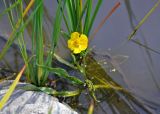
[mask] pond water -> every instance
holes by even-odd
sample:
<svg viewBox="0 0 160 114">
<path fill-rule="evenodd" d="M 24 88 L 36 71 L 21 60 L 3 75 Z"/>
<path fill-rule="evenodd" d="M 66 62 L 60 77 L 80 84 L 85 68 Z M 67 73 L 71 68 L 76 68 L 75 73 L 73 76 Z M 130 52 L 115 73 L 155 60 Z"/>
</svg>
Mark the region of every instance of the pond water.
<svg viewBox="0 0 160 114">
<path fill-rule="evenodd" d="M 116 10 L 114 14 L 110 17 L 104 25 L 95 36 L 93 40 L 90 43 L 90 47 L 96 46 L 94 48 L 99 50 L 97 58 L 103 57 L 105 59 L 104 53 L 112 58 L 122 56 L 128 56 L 127 60 L 121 63 L 115 60 L 116 61 L 107 60 L 114 66 L 111 66 L 117 70 L 110 73 L 107 69 L 107 65 L 101 64 L 105 71 L 100 70 L 102 74 L 100 75 L 105 77 L 105 75 L 109 74 L 112 79 L 119 84 L 128 90 L 137 99 L 135 100 L 129 95 L 122 92 L 117 93 L 112 91 L 102 90 L 102 95 L 106 102 L 102 102 L 97 108 L 95 114 L 110 114 L 114 113 L 121 114 L 137 114 L 135 113 L 145 114 L 149 113 L 158 114 L 160 113 L 160 61 L 159 62 L 160 55 L 154 52 L 140 46 L 136 44 L 131 41 L 127 41 L 127 36 L 133 31 L 132 27 L 136 25 L 147 13 L 154 5 L 158 0 L 129 0 L 130 5 L 133 13 L 136 15 L 136 19 L 132 16 L 130 19 L 127 8 L 128 4 L 127 0 L 119 0 L 121 3 L 120 7 Z M 160 52 L 160 46 L 159 44 L 160 40 L 160 36 L 159 32 L 160 28 L 160 24 L 158 24 L 160 19 L 159 10 L 160 12 L 160 5 L 138 31 L 134 38 L 142 43 L 155 50 Z M 97 17 L 92 31 L 93 32 L 94 30 L 115 4 L 116 4 L 117 0 L 104 0 L 100 12 Z M 1 36 L 7 37 L 11 30 L 5 15 L 0 22 L 0 32 Z M 56 3 L 52 1 L 46 1 L 46 5 L 49 13 L 52 17 L 55 13 L 55 10 L 51 9 L 56 7 Z M 68 51 L 64 51 L 66 47 L 59 46 L 58 50 L 59 54 L 65 58 L 69 58 Z M 50 32 L 49 29 L 51 27 L 45 24 L 47 30 L 48 36 Z M 0 1 L 0 11 L 4 10 L 3 9 L 3 5 Z M 85 93 L 80 99 L 85 102 Z M 30 49 L 30 40 L 27 40 L 28 44 L 28 49 Z M 66 43 L 61 39 L 60 46 Z M 113 95 L 115 97 L 108 98 L 109 95 Z M 3 42 L 0 39 L 0 48 Z M 89 104 L 87 103 L 83 106 L 85 107 Z M 26 38 L 29 37 L 26 32 Z M 104 72 L 104 71 L 108 73 L 106 74 Z M 96 0 L 93 1 L 96 2 Z"/>
</svg>

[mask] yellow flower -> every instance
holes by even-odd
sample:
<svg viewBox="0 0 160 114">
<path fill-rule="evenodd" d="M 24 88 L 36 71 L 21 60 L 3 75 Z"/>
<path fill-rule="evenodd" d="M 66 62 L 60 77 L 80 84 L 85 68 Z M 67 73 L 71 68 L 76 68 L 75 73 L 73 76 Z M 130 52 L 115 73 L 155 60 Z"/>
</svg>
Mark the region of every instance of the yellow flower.
<svg viewBox="0 0 160 114">
<path fill-rule="evenodd" d="M 88 46 L 88 39 L 86 35 L 84 34 L 80 34 L 77 32 L 73 32 L 71 35 L 71 37 L 68 41 L 68 48 L 72 51 L 73 51 L 74 54 L 77 54 L 81 52 L 82 51 L 86 50 L 86 49 Z"/>
</svg>

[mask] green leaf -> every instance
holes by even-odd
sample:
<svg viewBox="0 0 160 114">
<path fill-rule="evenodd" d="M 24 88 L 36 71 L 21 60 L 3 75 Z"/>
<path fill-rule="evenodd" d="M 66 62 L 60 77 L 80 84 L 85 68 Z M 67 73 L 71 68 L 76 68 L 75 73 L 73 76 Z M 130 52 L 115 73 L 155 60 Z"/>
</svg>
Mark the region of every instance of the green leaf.
<svg viewBox="0 0 160 114">
<path fill-rule="evenodd" d="M 59 0 L 58 9 L 57 7 L 56 15 L 53 25 L 52 39 L 51 48 L 48 55 L 47 59 L 45 63 L 46 66 L 51 66 L 52 60 L 53 55 L 59 39 L 61 37 L 59 37 L 61 29 L 62 14 L 63 10 L 62 8 L 61 10 L 62 6 L 62 0 Z M 46 80 L 49 73 L 48 71 L 45 71 L 44 74 L 42 81 L 42 86 L 44 84 Z M 65 5 L 65 2 L 64 3 Z"/>
<path fill-rule="evenodd" d="M 16 28 L 13 29 L 12 33 L 8 39 L 7 43 L 5 45 L 0 53 L 0 61 L 2 59 L 9 48 L 14 41 L 21 33 L 22 31 L 23 33 L 24 29 L 30 21 L 34 15 L 37 10 L 37 8 L 40 6 L 37 6 L 36 10 L 33 11 L 30 16 L 23 25 L 24 26 L 21 25 L 22 21 L 21 17 L 20 19 L 18 19 L 17 25 L 16 23 Z"/>
<path fill-rule="evenodd" d="M 69 91 L 57 91 L 54 89 L 47 87 L 38 87 L 34 85 L 30 85 L 32 84 L 28 85 L 27 85 L 23 87 L 19 87 L 18 89 L 22 89 L 28 91 L 41 91 L 47 94 L 56 96 L 61 97 L 70 97 L 75 96 L 80 94 L 82 92 L 78 89 L 79 90 Z"/>
<path fill-rule="evenodd" d="M 38 66 L 43 68 L 51 72 L 56 74 L 60 77 L 64 78 L 70 81 L 71 81 L 72 85 L 73 84 L 81 85 L 84 84 L 81 80 L 75 77 L 69 75 L 66 70 L 65 70 L 61 68 L 53 68 L 41 65 L 38 65 Z"/>
<path fill-rule="evenodd" d="M 53 26 L 53 36 L 52 38 L 53 42 L 53 47 L 54 45 L 53 49 L 54 48 L 56 47 L 58 42 L 61 29 L 62 13 L 61 12 L 62 5 L 62 1 L 60 0 L 58 1 L 60 1 L 58 6 L 56 14 L 55 19 Z M 63 9 L 62 10 L 63 12 Z"/>
<path fill-rule="evenodd" d="M 88 0 L 88 3 L 86 16 L 85 20 L 84 29 L 83 33 L 87 35 L 88 36 L 89 27 L 91 15 L 92 9 L 92 0 Z"/>
<path fill-rule="evenodd" d="M 81 91 L 79 89 L 74 91 L 57 91 L 51 88 L 45 87 L 39 87 L 40 90 L 48 94 L 60 97 L 70 97 L 74 96 L 79 95 Z"/>
<path fill-rule="evenodd" d="M 67 0 L 66 3 L 67 17 L 67 19 L 64 18 L 64 21 L 68 20 L 70 22 L 64 23 L 68 25 L 65 25 L 69 27 L 67 28 L 70 28 L 70 32 L 73 31 L 73 22 L 72 24 L 73 20 L 72 22 L 72 16 L 70 15 L 72 15 L 70 11 L 69 5 L 68 1 L 69 3 L 69 0 Z"/>
<path fill-rule="evenodd" d="M 93 15 L 89 24 L 88 33 L 88 35 L 91 30 L 96 16 L 102 3 L 102 0 L 98 0 L 98 2 L 94 11 Z"/>
<path fill-rule="evenodd" d="M 54 57 L 60 62 L 74 69 L 78 69 L 76 67 L 67 61 L 62 58 L 56 54 L 54 52 Z"/>
<path fill-rule="evenodd" d="M 80 16 L 77 24 L 76 31 L 78 30 L 78 27 L 82 27 L 81 22 L 82 24 L 82 19 L 86 11 L 88 5 L 88 1 L 89 0 L 85 1 L 84 7 L 81 13 L 80 12 Z M 81 32 L 82 32 L 82 31 L 81 30 Z"/>
<path fill-rule="evenodd" d="M 43 31 L 42 33 L 43 29 L 42 31 L 43 21 L 43 0 L 36 0 L 34 6 L 35 4 L 35 10 L 37 6 L 40 5 L 40 6 L 37 10 L 37 11 L 34 16 L 33 21 L 33 28 L 32 41 L 34 40 L 36 41 L 35 44 L 32 44 L 34 51 L 35 49 L 36 58 L 35 56 L 35 61 L 33 62 L 34 66 L 37 62 L 37 64 L 42 64 L 42 65 L 44 64 L 43 59 L 44 61 L 44 49 L 43 45 L 44 47 L 43 41 L 44 43 L 43 38 Z M 37 66 L 37 67 L 34 68 L 35 75 L 37 79 L 37 81 L 36 79 L 38 85 L 41 85 L 41 78 L 44 78 L 42 77 L 44 72 L 43 73 L 43 69 Z M 32 43 L 34 43 L 33 41 Z"/>
</svg>

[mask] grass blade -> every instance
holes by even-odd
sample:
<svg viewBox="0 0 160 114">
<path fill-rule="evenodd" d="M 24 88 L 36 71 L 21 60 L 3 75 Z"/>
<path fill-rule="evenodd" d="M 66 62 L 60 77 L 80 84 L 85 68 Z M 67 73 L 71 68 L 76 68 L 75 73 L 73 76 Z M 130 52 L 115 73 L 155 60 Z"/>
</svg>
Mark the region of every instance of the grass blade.
<svg viewBox="0 0 160 114">
<path fill-rule="evenodd" d="M 53 29 L 54 27 L 53 32 L 53 37 L 52 39 L 53 43 L 53 48 L 55 48 L 56 47 L 58 42 L 61 29 L 62 13 L 61 12 L 62 5 L 62 1 L 60 0 L 60 2 L 58 6 L 58 8 L 56 14 L 56 18 L 54 22 Z M 63 13 L 63 8 L 62 11 Z"/>
<path fill-rule="evenodd" d="M 137 31 L 149 17 L 155 10 L 159 5 L 160 4 L 160 0 L 157 1 L 157 2 L 145 16 L 139 23 L 135 28 L 130 35 L 129 34 L 128 40 L 131 40 L 134 35 L 135 35 Z"/>
<path fill-rule="evenodd" d="M 5 14 L 10 11 L 17 6 L 20 2 L 21 1 L 23 0 L 19 0 L 17 1 L 9 7 L 4 10 L 0 15 L 0 18 Z M 4 2 L 6 2 L 5 0 Z"/>
<path fill-rule="evenodd" d="M 81 11 L 79 19 L 77 23 L 76 30 L 77 32 L 78 28 L 79 26 L 80 28 L 82 33 L 83 30 L 82 19 L 86 11 L 88 5 L 88 1 L 85 1 L 85 3 L 82 11 Z M 80 2 L 81 7 L 82 9 L 82 2 Z"/>
<path fill-rule="evenodd" d="M 73 12 L 71 1 L 72 0 L 66 0 L 66 7 L 68 15 L 68 16 L 69 21 L 70 19 L 71 29 L 72 27 L 71 32 L 73 32 L 75 23 Z"/>
<path fill-rule="evenodd" d="M 91 21 L 89 25 L 89 30 L 88 28 L 89 32 L 88 30 L 89 33 L 93 25 L 93 23 L 97 14 L 102 3 L 102 0 L 98 0 L 98 2 L 94 11 L 93 15 L 91 19 Z"/>
<path fill-rule="evenodd" d="M 15 22 L 14 20 L 15 20 L 17 16 L 16 14 L 14 19 L 13 17 L 13 14 L 15 8 L 16 10 L 18 5 L 19 5 L 18 3 L 14 9 L 8 11 L 7 14 L 9 18 L 10 26 L 11 24 L 12 29 L 13 29 L 15 25 L 14 21 Z M 4 0 L 3 1 L 4 3 L 6 8 L 11 6 L 10 3 L 9 3 Z M 17 3 L 13 3 L 13 5 L 15 4 Z M 15 12 L 16 12 L 16 11 L 15 10 Z"/>
<path fill-rule="evenodd" d="M 26 66 L 25 64 L 19 73 L 16 78 L 13 82 L 12 84 L 9 88 L 9 89 L 2 99 L 1 98 L 0 105 L 0 111 L 2 109 L 5 104 L 8 100 L 15 89 L 15 88 L 19 81 L 22 75 L 22 74 L 24 71 L 26 67 Z"/>
<path fill-rule="evenodd" d="M 89 27 L 91 14 L 92 8 L 92 0 L 88 0 L 87 12 L 86 15 L 84 27 L 83 32 L 85 34 L 88 36 Z"/>
<path fill-rule="evenodd" d="M 62 10 L 63 6 L 62 8 L 63 4 L 62 6 L 62 0 L 59 0 L 58 8 L 57 9 L 56 13 L 56 17 L 54 21 L 53 26 L 52 39 L 51 48 L 48 55 L 47 59 L 45 63 L 46 66 L 51 66 L 52 60 L 53 55 L 59 39 L 61 37 L 59 37 L 61 29 L 62 16 L 63 8 Z M 47 70 L 46 72 L 45 70 L 44 75 L 42 80 L 44 81 L 41 83 L 44 83 L 47 78 L 48 74 Z M 64 4 L 66 3 L 65 1 Z"/>
<path fill-rule="evenodd" d="M 31 45 L 35 46 L 32 48 L 35 49 L 35 53 L 36 55 L 35 60 L 33 64 L 34 65 L 36 65 L 36 63 L 38 64 L 42 64 L 43 66 L 44 61 L 43 63 L 44 58 L 43 56 L 44 54 L 43 41 L 44 43 L 43 38 L 42 26 L 43 24 L 43 0 L 36 0 L 35 3 L 35 10 L 40 4 L 40 6 L 37 10 L 37 11 L 34 16 L 33 21 L 34 25 L 33 23 L 34 30 L 33 28 L 32 41 L 35 40 L 35 45 L 34 42 L 32 42 L 33 44 Z M 43 77 L 43 69 L 37 66 L 36 68 L 35 66 L 34 72 L 36 73 L 34 73 L 37 79 L 37 82 L 34 82 L 37 83 L 39 86 L 41 82 L 41 78 Z"/>
<path fill-rule="evenodd" d="M 7 42 L 2 50 L 0 54 L 0 61 L 2 59 L 9 48 L 12 43 L 13 43 L 14 39 L 14 37 L 13 37 L 16 31 L 19 27 L 21 24 L 22 19 L 21 21 L 21 19 L 19 20 L 18 21 L 15 28 L 11 34 L 8 41 Z M 35 0 L 31 0 L 29 4 L 25 10 L 23 14 L 23 18 L 24 17 L 31 7 L 33 5 L 34 1 Z"/>
</svg>

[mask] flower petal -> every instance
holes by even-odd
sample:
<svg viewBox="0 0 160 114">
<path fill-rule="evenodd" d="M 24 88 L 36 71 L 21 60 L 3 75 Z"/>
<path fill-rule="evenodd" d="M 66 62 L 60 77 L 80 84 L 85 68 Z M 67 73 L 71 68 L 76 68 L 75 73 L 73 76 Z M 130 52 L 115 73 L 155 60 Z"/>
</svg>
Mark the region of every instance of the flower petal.
<svg viewBox="0 0 160 114">
<path fill-rule="evenodd" d="M 80 45 L 81 50 L 85 50 L 88 46 L 88 39 L 86 35 L 82 34 L 79 39 Z"/>
<path fill-rule="evenodd" d="M 77 54 L 81 52 L 82 51 L 78 48 L 75 48 L 73 52 L 75 54 Z"/>
<path fill-rule="evenodd" d="M 74 50 L 73 43 L 74 41 L 70 39 L 69 39 L 67 43 L 68 43 L 68 47 L 70 50 Z"/>
<path fill-rule="evenodd" d="M 71 34 L 71 39 L 78 38 L 79 38 L 80 34 L 78 32 L 74 32 L 72 33 Z"/>
</svg>

